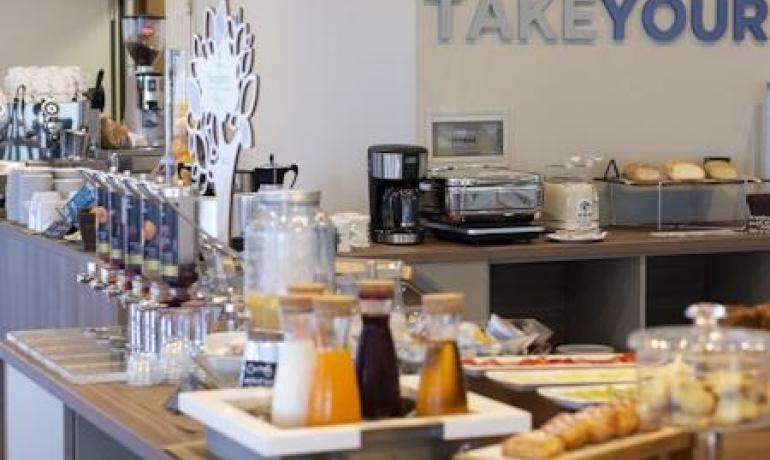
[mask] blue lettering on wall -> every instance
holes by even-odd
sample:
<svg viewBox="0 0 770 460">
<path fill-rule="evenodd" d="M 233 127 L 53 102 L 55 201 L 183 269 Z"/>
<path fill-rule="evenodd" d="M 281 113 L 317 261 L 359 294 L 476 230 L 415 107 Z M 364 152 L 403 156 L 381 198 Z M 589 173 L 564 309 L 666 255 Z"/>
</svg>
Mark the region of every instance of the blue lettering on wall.
<svg viewBox="0 0 770 460">
<path fill-rule="evenodd" d="M 710 42 L 717 41 L 722 38 L 727 28 L 728 22 L 728 0 L 716 0 L 716 15 L 714 27 L 710 30 L 706 28 L 705 23 L 704 0 L 692 0 L 692 10 L 691 14 L 692 20 L 692 30 L 696 38 L 702 41 Z"/>
<path fill-rule="evenodd" d="M 734 14 L 733 37 L 735 41 L 744 41 L 747 29 L 754 37 L 756 41 L 767 42 L 767 37 L 762 26 L 767 17 L 768 11 L 767 3 L 763 0 L 734 0 Z M 749 9 L 753 10 L 753 15 L 748 15 Z"/>
<path fill-rule="evenodd" d="M 666 42 L 675 40 L 683 31 L 686 25 L 686 10 L 685 6 L 681 0 L 648 0 L 643 9 L 642 16 L 643 27 L 648 36 L 654 40 Z M 655 21 L 655 16 L 656 10 L 660 7 L 668 7 L 674 12 L 674 19 L 671 25 L 666 29 L 661 29 Z"/>
<path fill-rule="evenodd" d="M 636 0 L 620 0 L 620 4 L 618 5 L 615 0 L 602 0 L 605 7 L 613 23 L 613 39 L 617 41 L 624 40 L 625 38 L 625 27 L 629 16 L 636 3 Z"/>
</svg>

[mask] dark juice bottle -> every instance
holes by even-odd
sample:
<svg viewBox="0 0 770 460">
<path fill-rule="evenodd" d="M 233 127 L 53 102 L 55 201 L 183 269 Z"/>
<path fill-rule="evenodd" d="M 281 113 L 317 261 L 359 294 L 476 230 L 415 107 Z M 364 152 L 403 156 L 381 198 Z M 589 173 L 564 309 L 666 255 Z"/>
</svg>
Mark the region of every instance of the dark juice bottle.
<svg viewBox="0 0 770 460">
<path fill-rule="evenodd" d="M 387 280 L 362 280 L 358 285 L 359 307 L 361 311 L 363 325 L 356 355 L 356 370 L 363 417 L 367 419 L 392 418 L 403 416 L 397 359 L 389 323 L 393 302 L 394 282 Z"/>
<path fill-rule="evenodd" d="M 421 416 L 431 416 L 464 413 L 468 411 L 465 384 L 456 339 L 461 314 L 464 307 L 464 296 L 459 293 L 447 293 L 445 294 L 431 294 L 423 296 L 423 305 L 427 335 L 426 352 L 421 375 L 416 404 L 416 415 Z"/>
</svg>

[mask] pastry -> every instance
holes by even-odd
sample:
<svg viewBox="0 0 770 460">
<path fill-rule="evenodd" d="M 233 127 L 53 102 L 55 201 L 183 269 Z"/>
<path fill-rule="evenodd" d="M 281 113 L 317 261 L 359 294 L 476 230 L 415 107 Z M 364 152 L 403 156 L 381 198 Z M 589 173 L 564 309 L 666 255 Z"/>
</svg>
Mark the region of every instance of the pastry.
<svg viewBox="0 0 770 460">
<path fill-rule="evenodd" d="M 770 330 L 770 304 L 759 304 L 756 308 L 758 319 L 758 327 L 765 330 Z"/>
<path fill-rule="evenodd" d="M 561 454 L 565 451 L 564 443 L 556 436 L 540 430 L 517 434 L 506 440 L 502 445 L 502 452 L 504 456 L 509 457 L 528 459 L 545 459 L 554 457 Z"/>
<path fill-rule="evenodd" d="M 668 178 L 675 181 L 693 181 L 705 179 L 706 173 L 702 167 L 694 163 L 685 161 L 673 160 L 669 160 L 664 163 L 664 170 Z"/>
<path fill-rule="evenodd" d="M 612 405 L 613 408 L 616 412 L 616 423 L 618 436 L 626 436 L 634 433 L 639 430 L 641 423 L 634 401 L 626 400 L 624 401 L 620 401 Z"/>
<path fill-rule="evenodd" d="M 734 180 L 738 178 L 738 173 L 735 167 L 730 162 L 722 160 L 709 160 L 704 167 L 707 176 L 712 179 L 723 180 Z"/>
<path fill-rule="evenodd" d="M 623 169 L 623 177 L 634 182 L 651 183 L 656 183 L 662 181 L 662 175 L 660 171 L 656 166 L 650 164 L 639 162 L 626 165 Z"/>
<path fill-rule="evenodd" d="M 587 425 L 578 421 L 574 415 L 566 413 L 561 413 L 547 422 L 546 424 L 541 427 L 542 431 L 559 437 L 564 444 L 566 449 L 570 450 L 578 448 L 582 446 L 588 442 L 589 432 Z"/>
<path fill-rule="evenodd" d="M 740 327 L 755 328 L 760 327 L 761 315 L 762 317 L 761 311 L 757 308 L 742 305 L 738 306 L 729 306 L 727 309 L 727 314 L 723 324 L 733 327 Z"/>
<path fill-rule="evenodd" d="M 589 435 L 589 441 L 593 443 L 601 443 L 618 436 L 616 415 L 617 415 L 615 410 L 608 406 L 600 406 L 585 410 L 577 414 L 577 419 L 586 424 Z"/>
<path fill-rule="evenodd" d="M 694 379 L 690 380 L 683 380 L 673 383 L 671 390 L 671 402 L 683 413 L 687 415 L 696 417 L 709 415 L 713 412 L 716 404 L 716 400 L 713 394 L 707 390 L 705 386 L 699 380 Z"/>
</svg>

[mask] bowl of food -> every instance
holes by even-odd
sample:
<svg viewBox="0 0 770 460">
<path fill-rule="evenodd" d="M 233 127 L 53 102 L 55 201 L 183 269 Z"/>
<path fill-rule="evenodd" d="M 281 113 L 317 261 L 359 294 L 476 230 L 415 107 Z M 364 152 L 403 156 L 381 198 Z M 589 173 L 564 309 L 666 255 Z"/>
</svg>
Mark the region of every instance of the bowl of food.
<svg viewBox="0 0 770 460">
<path fill-rule="evenodd" d="M 204 352 L 209 365 L 212 369 L 219 374 L 230 375 L 239 373 L 241 367 L 244 350 L 248 340 L 248 336 L 246 332 L 222 332 L 209 334 L 204 341 Z"/>
</svg>

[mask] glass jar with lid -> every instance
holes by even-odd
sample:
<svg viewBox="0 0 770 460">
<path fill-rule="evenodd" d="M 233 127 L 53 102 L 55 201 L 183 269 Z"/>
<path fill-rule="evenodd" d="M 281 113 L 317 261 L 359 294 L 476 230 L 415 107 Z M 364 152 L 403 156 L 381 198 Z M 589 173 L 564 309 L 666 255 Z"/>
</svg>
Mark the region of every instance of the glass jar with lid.
<svg viewBox="0 0 770 460">
<path fill-rule="evenodd" d="M 702 303 L 689 306 L 685 314 L 694 321 L 694 326 L 664 326 L 634 332 L 629 339 L 630 346 L 636 351 L 639 374 L 639 390 L 638 409 L 641 417 L 647 424 L 676 427 L 701 433 L 701 450 L 696 452 L 697 458 L 715 458 L 716 433 L 766 425 L 770 420 L 770 354 L 770 333 L 746 329 L 722 327 L 718 323 L 727 314 L 723 305 Z"/>
<path fill-rule="evenodd" d="M 316 282 L 325 284 L 330 290 L 334 285 L 335 231 L 328 217 L 320 208 L 321 193 L 317 191 L 287 190 L 266 190 L 258 193 L 255 202 L 255 216 L 246 232 L 245 253 L 244 290 L 247 306 L 251 311 L 254 324 L 261 328 L 278 329 L 278 297 L 287 293 L 290 284 Z"/>
<path fill-rule="evenodd" d="M 543 220 L 553 229 L 572 231 L 591 231 L 599 228 L 599 199 L 598 192 L 590 176 L 590 169 L 583 165 L 568 164 L 570 165 L 551 165 L 547 167 L 544 185 L 544 199 Z"/>
</svg>

